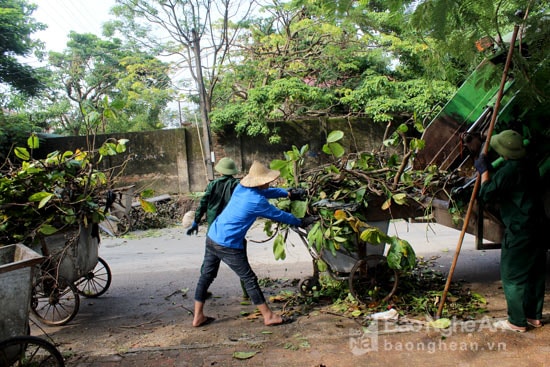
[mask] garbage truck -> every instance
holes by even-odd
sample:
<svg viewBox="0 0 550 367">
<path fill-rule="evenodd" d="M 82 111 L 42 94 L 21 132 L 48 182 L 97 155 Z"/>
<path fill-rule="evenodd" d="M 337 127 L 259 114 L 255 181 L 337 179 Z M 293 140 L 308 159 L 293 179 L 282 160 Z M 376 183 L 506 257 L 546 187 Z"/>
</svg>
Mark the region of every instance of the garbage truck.
<svg viewBox="0 0 550 367">
<path fill-rule="evenodd" d="M 530 47 L 537 47 L 537 44 L 529 44 L 522 36 L 514 45 L 511 72 L 507 74 L 503 90 L 499 93 L 503 78 L 508 53 L 506 49 L 497 50 L 478 65 L 439 113 L 427 126 L 422 135 L 426 146 L 417 153 L 412 164 L 414 169 L 421 170 L 435 164 L 440 170 L 450 172 L 456 177 L 449 196 L 430 198 L 433 220 L 440 224 L 461 230 L 465 221 L 456 220 L 450 209 L 454 202 L 469 202 L 477 174 L 474 167 L 474 161 L 482 151 L 493 114 L 497 114 L 493 132 L 497 133 L 507 129 L 513 129 L 523 134 L 524 140 L 530 159 L 536 160 L 545 190 L 541 195 L 545 208 L 546 216 L 550 219 L 550 123 L 549 119 L 550 79 L 550 69 L 548 57 L 542 59 L 528 70 L 529 76 L 515 77 L 521 68 L 514 64 L 529 56 Z M 475 236 L 477 249 L 500 248 L 503 232 L 503 227 L 496 208 L 484 207 L 476 200 L 465 232 Z M 512 37 L 511 33 L 502 39 L 509 44 Z M 498 170 L 498 160 L 492 163 Z M 497 105 L 497 98 L 500 94 L 501 98 Z M 489 158 L 493 156 L 489 150 Z"/>
</svg>

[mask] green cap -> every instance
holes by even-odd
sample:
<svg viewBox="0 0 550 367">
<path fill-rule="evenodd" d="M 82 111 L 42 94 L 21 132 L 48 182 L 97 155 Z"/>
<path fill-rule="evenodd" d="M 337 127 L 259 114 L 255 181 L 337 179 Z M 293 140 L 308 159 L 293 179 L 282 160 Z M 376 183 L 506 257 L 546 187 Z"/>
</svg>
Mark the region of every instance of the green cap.
<svg viewBox="0 0 550 367">
<path fill-rule="evenodd" d="M 524 157 L 526 153 L 525 149 L 523 145 L 523 140 L 522 135 L 517 132 L 513 130 L 505 130 L 491 137 L 490 144 L 491 148 L 495 150 L 498 154 L 505 158 L 510 159 L 519 159 Z"/>
<path fill-rule="evenodd" d="M 225 157 L 218 162 L 214 168 L 218 173 L 225 175 L 234 175 L 238 173 L 238 170 L 235 163 L 232 159 Z"/>
</svg>

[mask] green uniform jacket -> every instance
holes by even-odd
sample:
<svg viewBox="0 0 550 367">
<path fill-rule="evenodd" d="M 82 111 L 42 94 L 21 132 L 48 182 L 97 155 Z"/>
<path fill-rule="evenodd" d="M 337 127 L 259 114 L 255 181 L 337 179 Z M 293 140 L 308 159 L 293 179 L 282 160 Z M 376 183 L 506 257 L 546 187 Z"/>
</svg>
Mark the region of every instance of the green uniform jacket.
<svg viewBox="0 0 550 367">
<path fill-rule="evenodd" d="M 529 239 L 533 239 L 533 237 L 540 228 L 536 228 L 541 224 L 541 219 L 544 214 L 541 210 L 541 195 L 540 179 L 537 171 L 535 167 L 530 167 L 527 161 L 517 160 L 507 160 L 496 172 L 492 173 L 489 181 L 482 184 L 479 195 L 480 199 L 488 205 L 496 204 L 499 209 L 501 219 L 505 227 L 506 235 L 505 240 L 512 241 Z"/>
<path fill-rule="evenodd" d="M 212 181 L 206 187 L 205 192 L 199 203 L 199 205 L 195 213 L 195 222 L 199 224 L 204 214 L 206 213 L 206 219 L 209 226 L 222 211 L 228 203 L 235 188 L 240 181 L 232 176 L 225 175 Z"/>
</svg>

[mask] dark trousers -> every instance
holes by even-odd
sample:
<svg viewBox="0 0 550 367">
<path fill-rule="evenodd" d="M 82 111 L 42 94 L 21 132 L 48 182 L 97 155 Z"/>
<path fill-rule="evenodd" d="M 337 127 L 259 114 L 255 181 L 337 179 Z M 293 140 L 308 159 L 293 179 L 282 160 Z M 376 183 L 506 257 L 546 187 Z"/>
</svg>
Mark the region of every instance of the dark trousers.
<svg viewBox="0 0 550 367">
<path fill-rule="evenodd" d="M 238 249 L 230 248 L 218 245 L 207 236 L 206 242 L 204 259 L 201 269 L 201 273 L 195 293 L 195 300 L 204 303 L 207 297 L 207 292 L 209 287 L 217 276 L 221 260 L 228 265 L 239 277 L 254 305 L 259 305 L 265 303 L 265 298 L 258 283 L 257 277 L 250 266 L 245 249 Z"/>
</svg>

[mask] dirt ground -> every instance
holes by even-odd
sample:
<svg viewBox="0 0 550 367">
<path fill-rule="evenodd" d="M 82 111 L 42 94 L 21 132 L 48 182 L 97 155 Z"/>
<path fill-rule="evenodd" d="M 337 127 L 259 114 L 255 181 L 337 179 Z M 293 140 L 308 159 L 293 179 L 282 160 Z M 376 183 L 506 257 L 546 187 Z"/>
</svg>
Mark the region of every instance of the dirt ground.
<svg viewBox="0 0 550 367">
<path fill-rule="evenodd" d="M 448 328 L 439 329 L 426 317 L 401 315 L 398 321 L 367 322 L 363 316 L 356 319 L 339 316 L 328 305 L 316 304 L 305 312 L 294 313 L 296 321 L 287 325 L 266 327 L 251 305 L 242 302 L 239 284 L 228 269 L 223 268 L 211 289 L 213 296 L 207 303 L 206 312 L 217 319 L 207 326 L 196 328 L 191 327 L 193 296 L 197 265 L 188 269 L 150 272 L 142 265 L 130 273 L 120 272 L 107 293 L 98 299 L 82 299 L 78 315 L 67 326 L 51 327 L 35 324 L 31 333 L 51 338 L 66 358 L 68 366 L 273 366 L 384 366 L 399 363 L 413 366 L 428 363 L 438 366 L 493 366 L 497 360 L 500 366 L 550 366 L 547 360 L 550 350 L 550 325 L 522 334 L 498 331 L 491 326 L 493 321 L 505 317 L 506 309 L 494 254 L 475 254 L 475 261 L 465 263 L 473 268 L 466 286 L 486 298 L 488 312 L 474 321 L 454 320 Z M 296 291 L 296 279 L 311 273 L 311 263 L 301 258 L 290 264 L 253 265 L 261 279 L 265 276 L 279 280 L 263 287 L 266 297 L 279 295 L 283 290 Z M 179 228 L 154 237 L 155 248 L 171 242 L 186 241 Z M 283 302 L 270 302 L 275 311 L 291 314 L 296 311 Z M 113 239 L 103 242 L 104 256 L 109 257 L 109 248 L 123 247 Z M 440 254 L 446 254 L 440 265 L 444 272 L 453 251 L 437 249 Z M 550 313 L 545 312 L 544 322 L 550 323 Z M 131 246 L 133 239 L 126 239 L 123 246 Z M 483 271 L 490 271 L 492 276 L 478 275 Z M 547 292 L 547 306 L 550 300 Z"/>
</svg>

